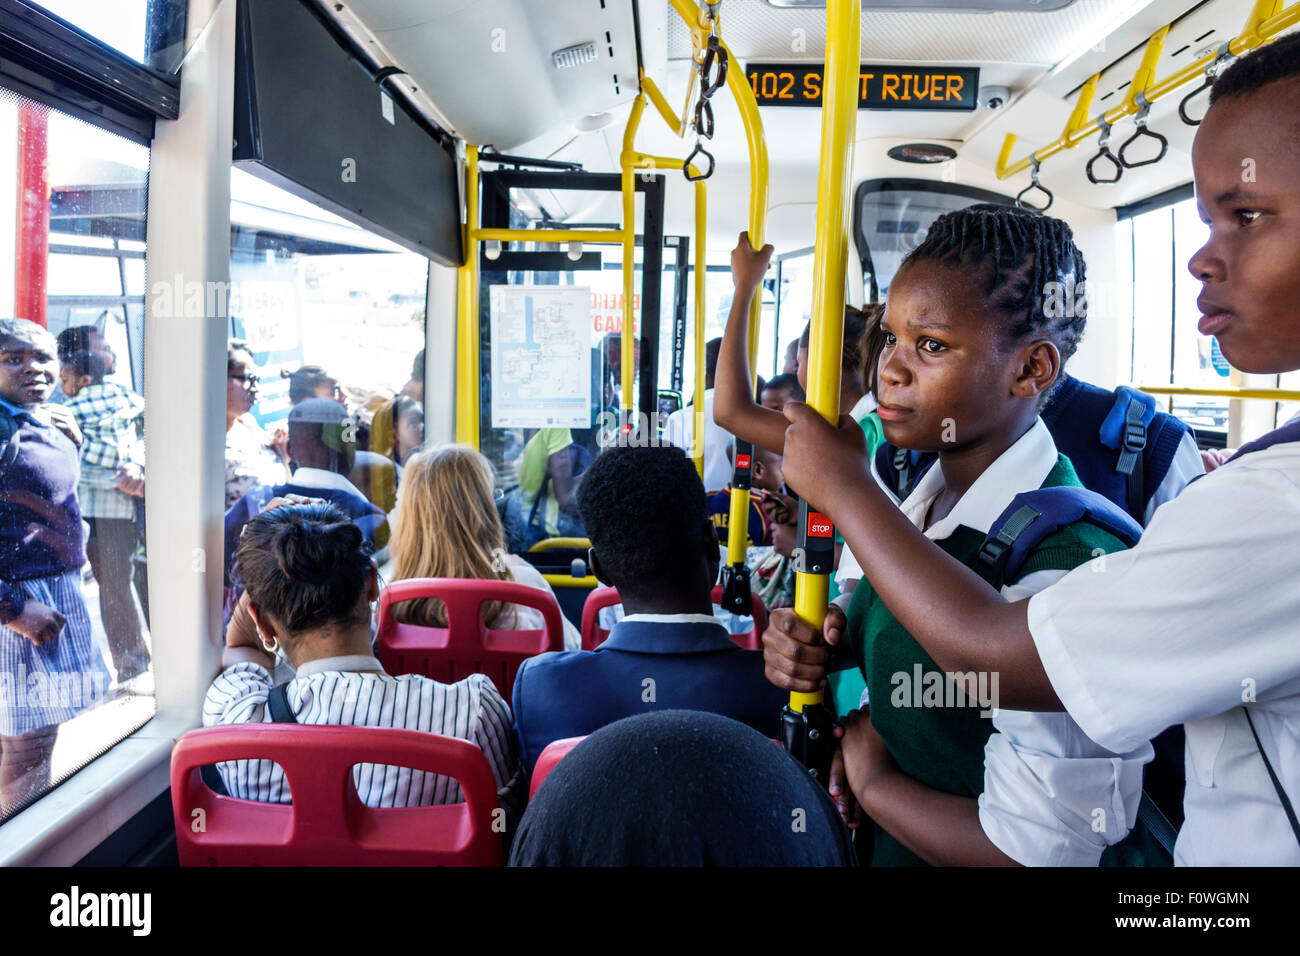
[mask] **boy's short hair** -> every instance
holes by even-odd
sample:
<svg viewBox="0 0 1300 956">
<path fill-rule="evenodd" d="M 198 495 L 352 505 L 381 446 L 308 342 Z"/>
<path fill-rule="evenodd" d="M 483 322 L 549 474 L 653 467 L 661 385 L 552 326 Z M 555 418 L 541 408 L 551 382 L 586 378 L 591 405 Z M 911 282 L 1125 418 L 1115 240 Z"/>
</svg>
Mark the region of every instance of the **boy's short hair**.
<svg viewBox="0 0 1300 956">
<path fill-rule="evenodd" d="M 1274 82 L 1300 77 L 1300 33 L 1292 33 L 1271 42 L 1244 55 L 1233 62 L 1220 74 L 1210 91 L 1210 106 L 1228 98 L 1249 95 Z"/>
<path fill-rule="evenodd" d="M 794 398 L 799 401 L 803 401 L 806 397 L 804 390 L 799 383 L 797 375 L 790 373 L 784 373 L 774 377 L 771 381 L 767 382 L 763 391 L 774 391 L 789 390 Z"/>
<path fill-rule="evenodd" d="M 333 379 L 322 366 L 316 365 L 305 365 L 286 376 L 289 380 L 289 395 L 291 402 L 295 403 L 316 397 L 316 389 L 321 383 Z"/>
<path fill-rule="evenodd" d="M 78 353 L 91 351 L 91 336 L 99 331 L 92 325 L 75 325 L 64 329 L 56 337 L 58 358 L 63 362 L 67 362 Z"/>
<path fill-rule="evenodd" d="M 57 355 L 57 340 L 45 327 L 28 319 L 16 318 L 0 318 L 0 344 L 13 341 L 25 344 L 40 344 L 50 346 L 52 354 Z"/>
<path fill-rule="evenodd" d="M 682 449 L 670 446 L 614 447 L 600 454 L 583 475 L 577 492 L 581 519 L 610 583 L 626 592 L 644 595 L 693 588 L 707 515 L 705 490 L 693 465 Z"/>
<path fill-rule="evenodd" d="M 101 356 L 89 351 L 79 351 L 72 354 L 66 359 L 66 363 L 71 367 L 77 376 L 89 376 L 94 384 L 100 384 L 107 373 L 106 364 Z"/>
</svg>

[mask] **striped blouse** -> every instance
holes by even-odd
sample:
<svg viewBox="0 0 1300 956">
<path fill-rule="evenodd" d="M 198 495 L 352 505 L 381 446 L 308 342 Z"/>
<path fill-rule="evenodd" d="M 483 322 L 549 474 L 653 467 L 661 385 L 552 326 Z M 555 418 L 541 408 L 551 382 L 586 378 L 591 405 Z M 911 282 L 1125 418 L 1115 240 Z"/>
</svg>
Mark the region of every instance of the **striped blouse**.
<svg viewBox="0 0 1300 956">
<path fill-rule="evenodd" d="M 300 724 L 379 727 L 417 730 L 469 740 L 483 750 L 496 782 L 501 805 L 512 817 L 523 806 L 523 781 L 510 710 L 488 677 L 478 674 L 448 685 L 417 675 L 389 676 L 372 656 L 324 658 L 304 664 L 287 686 L 288 702 Z M 404 768 L 362 763 L 353 770 L 359 796 L 368 807 L 384 808 L 455 803 L 464 800 L 459 784 L 450 778 Z M 258 663 L 242 662 L 226 667 L 210 687 L 203 706 L 204 726 L 255 722 L 272 723 L 267 697 L 274 685 L 272 675 Z M 219 773 L 230 796 L 286 804 L 292 801 L 281 769 L 270 760 L 246 760 L 218 764 Z"/>
</svg>

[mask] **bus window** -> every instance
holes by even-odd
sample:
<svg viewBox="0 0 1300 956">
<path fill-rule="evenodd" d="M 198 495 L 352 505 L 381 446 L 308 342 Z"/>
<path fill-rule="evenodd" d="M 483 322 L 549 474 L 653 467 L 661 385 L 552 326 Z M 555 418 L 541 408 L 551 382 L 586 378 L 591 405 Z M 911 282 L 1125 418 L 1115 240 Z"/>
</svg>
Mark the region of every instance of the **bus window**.
<svg viewBox="0 0 1300 956">
<path fill-rule="evenodd" d="M 1120 296 L 1118 314 L 1128 314 L 1129 335 L 1121 335 L 1121 350 L 1126 353 L 1119 367 L 1127 370 L 1130 380 L 1140 385 L 1176 385 L 1181 387 L 1230 388 L 1230 369 L 1213 339 L 1198 335 L 1196 301 L 1201 286 L 1185 266 L 1192 255 L 1206 240 L 1209 230 L 1199 219 L 1193 197 L 1122 220 L 1118 225 L 1117 247 L 1128 262 L 1122 264 L 1121 271 L 1132 282 L 1131 297 Z M 1230 400 L 1224 397 L 1173 396 L 1171 412 L 1201 433 L 1226 436 Z"/>
<path fill-rule="evenodd" d="M 52 338 L 43 338 L 31 323 L 9 325 L 23 338 L 3 340 L 5 447 L 15 454 L 0 473 L 0 584 L 3 588 L 0 664 L 0 820 L 11 815 L 151 719 L 154 705 L 144 531 L 143 266 L 149 149 L 0 89 L 0 129 L 15 133 L 18 163 L 0 168 L 0 233 L 12 254 L 0 256 L 0 302 L 16 303 L 17 317 L 45 327 Z M 32 342 L 42 396 L 21 388 L 30 379 L 20 341 Z M 62 418 L 74 421 L 82 434 L 79 448 L 56 427 Z"/>
<path fill-rule="evenodd" d="M 330 458 L 356 495 L 388 514 L 394 507 L 401 463 L 423 444 L 423 360 L 428 260 L 237 168 L 231 173 L 232 241 L 229 336 L 248 350 L 253 366 L 241 371 L 257 380 L 240 379 L 243 389 L 233 386 L 227 396 L 240 416 L 229 422 L 227 448 L 227 507 L 259 485 L 274 488 L 342 484 L 316 473 L 324 463 L 309 451 L 299 463 L 291 447 L 290 410 L 310 398 L 337 402 L 347 414 L 335 442 L 323 431 L 326 447 L 341 441 L 351 459 Z M 380 549 L 388 538 L 384 528 L 373 541 Z M 298 473 L 300 463 L 312 470 Z"/>
</svg>

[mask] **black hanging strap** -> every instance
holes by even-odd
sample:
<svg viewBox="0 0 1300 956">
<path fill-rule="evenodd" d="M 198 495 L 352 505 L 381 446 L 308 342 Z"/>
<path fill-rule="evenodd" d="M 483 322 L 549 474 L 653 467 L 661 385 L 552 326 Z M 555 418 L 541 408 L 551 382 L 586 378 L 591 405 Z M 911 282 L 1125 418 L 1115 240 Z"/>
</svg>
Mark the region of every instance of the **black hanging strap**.
<svg viewBox="0 0 1300 956">
<path fill-rule="evenodd" d="M 1300 844 L 1300 823 L 1289 797 L 1284 789 L 1267 756 L 1252 721 L 1248 708 L 1243 707 L 1247 722 L 1270 779 L 1289 822 L 1290 826 L 1298 844 Z"/>
</svg>

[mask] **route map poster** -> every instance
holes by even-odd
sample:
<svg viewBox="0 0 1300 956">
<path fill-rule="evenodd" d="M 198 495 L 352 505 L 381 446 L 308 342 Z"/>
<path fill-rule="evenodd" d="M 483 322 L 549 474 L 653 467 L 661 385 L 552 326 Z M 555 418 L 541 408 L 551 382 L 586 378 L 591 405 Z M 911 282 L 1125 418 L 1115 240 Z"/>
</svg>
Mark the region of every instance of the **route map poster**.
<svg viewBox="0 0 1300 956">
<path fill-rule="evenodd" d="M 490 291 L 492 422 L 494 428 L 588 428 L 591 424 L 591 291 L 589 287 L 561 286 L 521 286 L 493 285 Z"/>
</svg>

